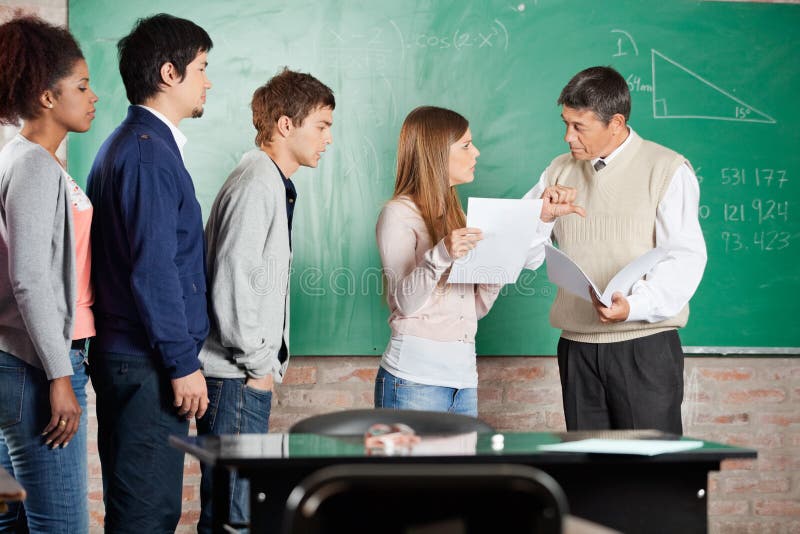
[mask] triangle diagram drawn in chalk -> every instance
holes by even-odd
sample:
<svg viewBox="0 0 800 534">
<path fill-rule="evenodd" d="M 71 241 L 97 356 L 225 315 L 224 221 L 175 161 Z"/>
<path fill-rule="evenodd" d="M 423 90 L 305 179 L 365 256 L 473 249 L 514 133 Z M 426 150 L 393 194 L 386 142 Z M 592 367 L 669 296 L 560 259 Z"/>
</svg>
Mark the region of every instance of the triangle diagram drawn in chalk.
<svg viewBox="0 0 800 534">
<path fill-rule="evenodd" d="M 659 119 L 700 119 L 764 123 L 775 124 L 775 119 L 753 107 L 690 70 L 654 49 L 651 49 L 653 89 L 653 117 Z"/>
</svg>

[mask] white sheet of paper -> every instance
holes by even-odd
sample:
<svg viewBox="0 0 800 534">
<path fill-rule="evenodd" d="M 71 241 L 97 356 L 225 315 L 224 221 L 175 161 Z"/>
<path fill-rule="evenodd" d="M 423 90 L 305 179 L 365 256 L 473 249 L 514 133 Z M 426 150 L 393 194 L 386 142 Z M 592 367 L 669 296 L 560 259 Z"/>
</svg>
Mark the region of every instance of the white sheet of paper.
<svg viewBox="0 0 800 534">
<path fill-rule="evenodd" d="M 529 199 L 502 199 L 469 197 L 468 201 L 467 216 L 467 226 L 481 229 L 484 237 L 470 253 L 454 262 L 447 283 L 480 283 L 503 284 L 515 283 L 525 263 L 526 257 L 540 221 L 542 201 Z"/>
<path fill-rule="evenodd" d="M 612 296 L 614 292 L 619 291 L 625 296 L 629 295 L 633 285 L 669 254 L 662 248 L 655 248 L 640 256 L 621 269 L 611 280 L 604 291 L 600 291 L 597 287 L 572 259 L 561 251 L 549 245 L 545 245 L 547 273 L 549 280 L 561 288 L 587 301 L 591 301 L 589 290 L 590 284 L 598 298 L 605 306 L 610 307 L 612 303 Z"/>
<path fill-rule="evenodd" d="M 478 432 L 467 433 L 443 436 L 421 436 L 421 441 L 413 447 L 412 454 L 421 456 L 428 455 L 474 455 L 476 451 Z"/>
<path fill-rule="evenodd" d="M 557 444 L 541 445 L 537 448 L 542 450 L 559 452 L 622 454 L 652 456 L 659 454 L 684 451 L 702 447 L 703 441 L 688 440 L 684 441 L 664 440 L 637 440 L 615 439 L 599 439 L 593 438 L 584 440 L 565 442 Z"/>
</svg>

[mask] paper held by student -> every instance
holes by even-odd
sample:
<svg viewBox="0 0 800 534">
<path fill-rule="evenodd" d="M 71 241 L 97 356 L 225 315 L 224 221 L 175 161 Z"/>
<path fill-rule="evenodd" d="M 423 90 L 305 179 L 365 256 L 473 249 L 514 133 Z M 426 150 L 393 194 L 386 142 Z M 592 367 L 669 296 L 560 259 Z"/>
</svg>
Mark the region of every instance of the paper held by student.
<svg viewBox="0 0 800 534">
<path fill-rule="evenodd" d="M 634 284 L 639 280 L 668 255 L 667 251 L 660 247 L 652 249 L 631 262 L 618 272 L 610 281 L 604 291 L 600 291 L 595 284 L 566 254 L 550 245 L 545 245 L 547 272 L 549 280 L 564 290 L 585 300 L 591 301 L 589 286 L 591 286 L 599 301 L 609 308 L 612 303 L 612 295 L 619 290 L 623 295 L 628 296 Z"/>
<path fill-rule="evenodd" d="M 542 201 L 529 199 L 503 199 L 470 197 L 468 201 L 467 214 L 467 227 L 480 228 L 484 237 L 470 253 L 454 262 L 447 283 L 475 283 L 506 284 L 515 283 L 525 264 L 526 256 L 536 236 L 542 207 Z"/>
</svg>

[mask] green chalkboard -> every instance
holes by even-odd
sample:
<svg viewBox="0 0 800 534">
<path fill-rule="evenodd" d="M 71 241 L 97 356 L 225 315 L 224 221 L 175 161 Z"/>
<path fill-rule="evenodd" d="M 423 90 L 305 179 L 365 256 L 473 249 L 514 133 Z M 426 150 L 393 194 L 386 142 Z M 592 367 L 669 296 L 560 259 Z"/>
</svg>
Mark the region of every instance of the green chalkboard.
<svg viewBox="0 0 800 534">
<path fill-rule="evenodd" d="M 100 103 L 91 133 L 70 137 L 69 165 L 77 179 L 85 177 L 98 146 L 126 113 L 127 102 L 117 69 L 115 42 L 129 31 L 136 18 L 164 10 L 194 20 L 208 30 L 214 41 L 208 72 L 213 83 L 204 118 L 181 123 L 189 139 L 185 156 L 206 214 L 223 180 L 255 138 L 248 107 L 252 91 L 285 65 L 315 74 L 336 92 L 334 142 L 316 170 L 302 169 L 294 176 L 299 192 L 294 228 L 295 262 L 292 283 L 292 337 L 294 354 L 333 355 L 381 354 L 389 335 L 373 230 L 377 214 L 393 189 L 396 142 L 403 117 L 422 103 L 450 107 L 467 116 L 481 154 L 474 184 L 460 188 L 461 196 L 520 197 L 533 185 L 548 162 L 566 149 L 556 99 L 565 82 L 577 71 L 596 64 L 615 66 L 628 80 L 634 97 L 631 124 L 642 136 L 678 150 L 691 160 L 702 182 L 701 217 L 710 257 L 704 279 L 692 302 L 690 323 L 682 332 L 684 345 L 714 352 L 800 352 L 800 212 L 800 152 L 797 148 L 800 114 L 795 95 L 800 83 L 800 6 L 686 1 L 597 2 L 593 0 L 402 0 L 326 1 L 244 0 L 140 1 L 70 0 L 70 26 L 84 47 Z M 542 269 L 525 273 L 516 286 L 509 286 L 479 329 L 479 355 L 553 355 L 558 332 L 549 326 L 548 313 L 554 290 Z"/>
</svg>

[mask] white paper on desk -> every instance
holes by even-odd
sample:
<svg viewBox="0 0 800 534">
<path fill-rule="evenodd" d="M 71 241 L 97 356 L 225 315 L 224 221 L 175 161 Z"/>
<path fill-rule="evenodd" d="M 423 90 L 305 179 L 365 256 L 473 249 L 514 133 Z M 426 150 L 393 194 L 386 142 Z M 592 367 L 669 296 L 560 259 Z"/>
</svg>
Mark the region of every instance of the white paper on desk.
<svg viewBox="0 0 800 534">
<path fill-rule="evenodd" d="M 259 458 L 280 458 L 288 455 L 288 441 L 285 434 L 277 433 L 267 433 L 263 434 L 253 434 L 219 435 L 221 449 L 225 451 L 227 456 L 238 458 L 256 457 Z"/>
<path fill-rule="evenodd" d="M 502 199 L 469 197 L 468 201 L 467 218 L 467 226 L 482 229 L 483 238 L 470 253 L 454 262 L 447 283 L 477 283 L 506 284 L 515 283 L 525 264 L 526 257 L 535 236 L 540 220 L 542 201 L 529 199 Z"/>
<path fill-rule="evenodd" d="M 420 442 L 414 445 L 412 450 L 412 454 L 421 456 L 430 455 L 474 455 L 477 447 L 477 432 L 466 433 L 442 436 L 421 436 Z"/>
<path fill-rule="evenodd" d="M 629 295 L 633 285 L 668 255 L 667 251 L 660 247 L 652 249 L 634 260 L 620 270 L 609 282 L 604 291 L 600 291 L 597 287 L 572 259 L 561 251 L 549 245 L 545 245 L 547 273 L 550 281 L 566 291 L 591 302 L 589 289 L 590 284 L 598 298 L 607 307 L 611 306 L 613 293 L 619 291 L 625 296 Z"/>
<path fill-rule="evenodd" d="M 684 441 L 668 440 L 637 440 L 615 439 L 601 439 L 594 438 L 584 440 L 564 442 L 559 444 L 539 445 L 538 449 L 554 452 L 621 454 L 651 456 L 666 453 L 673 453 L 702 447 L 703 441 L 688 440 Z"/>
</svg>

